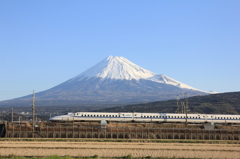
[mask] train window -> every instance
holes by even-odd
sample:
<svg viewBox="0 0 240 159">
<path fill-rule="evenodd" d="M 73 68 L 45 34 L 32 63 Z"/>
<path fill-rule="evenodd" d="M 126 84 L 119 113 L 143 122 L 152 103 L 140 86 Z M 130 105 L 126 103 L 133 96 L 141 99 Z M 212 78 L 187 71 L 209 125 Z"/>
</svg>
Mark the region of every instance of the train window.
<svg viewBox="0 0 240 159">
<path fill-rule="evenodd" d="M 105 117 L 105 115 L 102 116 Z"/>
<path fill-rule="evenodd" d="M 231 117 L 230 118 L 231 120 Z"/>
<path fill-rule="evenodd" d="M 102 117 L 102 115 L 99 116 Z"/>
</svg>

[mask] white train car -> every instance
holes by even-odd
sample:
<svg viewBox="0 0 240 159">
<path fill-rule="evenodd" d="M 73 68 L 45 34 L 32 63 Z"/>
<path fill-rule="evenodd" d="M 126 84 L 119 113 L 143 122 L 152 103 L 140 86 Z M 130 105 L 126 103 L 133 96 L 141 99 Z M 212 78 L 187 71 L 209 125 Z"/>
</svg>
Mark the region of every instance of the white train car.
<svg viewBox="0 0 240 159">
<path fill-rule="evenodd" d="M 60 121 L 58 122 L 64 121 L 62 122 L 69 121 L 100 121 L 104 119 L 109 122 L 111 121 L 126 122 L 170 122 L 177 123 L 186 122 L 186 114 L 164 113 L 142 113 L 138 112 L 130 113 L 121 112 L 117 113 L 111 112 L 77 112 L 73 113 L 69 113 L 62 115 L 59 116 L 55 116 L 49 119 L 51 121 Z M 190 123 L 205 123 L 209 122 L 216 123 L 240 123 L 240 115 L 232 115 L 210 114 L 187 114 L 187 122 Z"/>
</svg>

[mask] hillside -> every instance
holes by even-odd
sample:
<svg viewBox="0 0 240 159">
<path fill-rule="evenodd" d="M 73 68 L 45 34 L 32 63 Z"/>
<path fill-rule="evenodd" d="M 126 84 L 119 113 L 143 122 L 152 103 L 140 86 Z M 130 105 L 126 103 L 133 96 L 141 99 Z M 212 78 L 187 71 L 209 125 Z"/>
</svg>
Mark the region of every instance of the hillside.
<svg viewBox="0 0 240 159">
<path fill-rule="evenodd" d="M 220 114 L 240 114 L 240 92 L 232 92 L 228 93 L 214 94 L 203 96 L 197 96 L 188 98 L 188 104 L 190 112 L 191 113 L 199 113 Z M 169 100 L 167 101 L 163 101 L 151 102 L 147 103 L 130 105 L 114 107 L 105 109 L 100 110 L 102 111 L 111 112 L 151 112 L 173 113 L 175 112 L 177 107 L 176 100 Z M 179 103 L 184 102 L 185 102 L 185 99 L 181 99 Z"/>
</svg>

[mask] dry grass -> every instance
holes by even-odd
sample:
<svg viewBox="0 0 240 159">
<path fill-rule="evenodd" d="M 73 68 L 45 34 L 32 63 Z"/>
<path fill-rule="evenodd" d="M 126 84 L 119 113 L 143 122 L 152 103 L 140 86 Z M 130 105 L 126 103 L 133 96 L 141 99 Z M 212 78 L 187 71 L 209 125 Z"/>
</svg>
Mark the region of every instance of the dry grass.
<svg viewBox="0 0 240 159">
<path fill-rule="evenodd" d="M 149 156 L 153 157 L 182 158 L 228 158 L 239 159 L 240 153 L 240 144 L 210 144 L 188 143 L 141 143 L 113 142 L 66 142 L 32 141 L 0 141 L 0 156 L 7 156 L 11 155 L 18 156 L 52 156 L 52 155 L 80 157 L 87 157 L 97 155 L 100 157 L 120 157 L 130 155 L 133 157 L 144 157 Z"/>
</svg>

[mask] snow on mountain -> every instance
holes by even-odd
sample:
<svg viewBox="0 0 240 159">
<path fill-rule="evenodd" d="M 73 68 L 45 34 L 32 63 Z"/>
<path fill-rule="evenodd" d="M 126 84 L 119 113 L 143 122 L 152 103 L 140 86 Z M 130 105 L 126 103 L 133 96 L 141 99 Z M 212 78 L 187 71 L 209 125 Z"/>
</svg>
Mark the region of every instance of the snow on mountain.
<svg viewBox="0 0 240 159">
<path fill-rule="evenodd" d="M 71 80 L 81 80 L 85 78 L 87 78 L 88 79 L 92 77 L 96 78 L 98 77 L 104 79 L 126 80 L 133 80 L 146 79 L 153 76 L 157 75 L 147 70 L 142 68 L 123 57 L 114 56 L 110 56 L 105 59 L 89 69 L 84 72 L 78 76 L 77 76 Z"/>
<path fill-rule="evenodd" d="M 202 90 L 199 90 L 190 86 L 187 85 L 171 78 L 164 75 L 158 75 L 148 78 L 148 80 L 151 80 L 155 82 L 167 84 L 176 86 L 177 87 L 181 88 L 195 90 L 200 91 Z M 202 92 L 204 92 L 203 90 Z"/>
<path fill-rule="evenodd" d="M 180 82 L 164 75 L 157 75 L 157 74 L 147 70 L 135 64 L 123 57 L 113 56 L 109 56 L 94 66 L 87 70 L 81 74 L 71 79 L 70 81 L 80 81 L 84 79 L 97 78 L 101 78 L 101 82 L 107 79 L 107 80 L 111 79 L 112 80 L 137 80 L 137 81 L 141 79 L 149 80 L 155 82 L 162 83 L 175 86 L 181 88 L 194 90 L 204 92 L 204 91 L 199 90 Z"/>
</svg>

